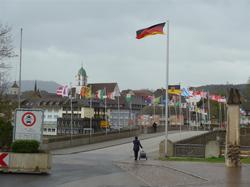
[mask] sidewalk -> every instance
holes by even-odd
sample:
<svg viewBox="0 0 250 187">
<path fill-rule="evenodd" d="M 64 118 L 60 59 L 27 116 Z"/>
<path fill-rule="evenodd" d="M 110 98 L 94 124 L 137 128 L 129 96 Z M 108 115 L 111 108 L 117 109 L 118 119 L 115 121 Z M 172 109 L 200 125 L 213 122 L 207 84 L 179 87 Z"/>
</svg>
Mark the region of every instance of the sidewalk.
<svg viewBox="0 0 250 187">
<path fill-rule="evenodd" d="M 92 144 L 85 145 L 69 148 L 55 150 L 51 151 L 52 155 L 59 155 L 70 154 L 74 154 L 82 152 L 90 151 L 99 149 L 109 147 L 116 145 L 122 145 L 120 144 L 130 143 L 133 139 L 135 137 L 128 137 L 130 138 L 115 139 L 117 140 L 108 141 Z M 159 132 L 161 133 L 143 134 L 139 135 L 139 137 L 141 140 L 155 137 L 162 136 L 166 133 L 162 132 Z"/>
<path fill-rule="evenodd" d="M 250 165 L 244 165 L 240 168 L 227 168 L 223 163 L 217 164 L 213 163 L 185 162 L 164 161 L 152 160 L 141 160 L 136 162 L 134 161 L 129 161 L 115 162 L 115 164 L 130 174 L 136 177 L 145 183 L 149 186 L 156 187 L 176 186 L 195 187 L 250 187 Z"/>
</svg>

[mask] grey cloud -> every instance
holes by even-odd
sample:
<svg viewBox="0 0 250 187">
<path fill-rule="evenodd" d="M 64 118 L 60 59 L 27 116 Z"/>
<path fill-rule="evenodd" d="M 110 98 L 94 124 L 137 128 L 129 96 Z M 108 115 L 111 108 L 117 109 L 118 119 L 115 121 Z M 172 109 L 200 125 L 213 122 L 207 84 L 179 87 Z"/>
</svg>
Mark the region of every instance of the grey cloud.
<svg viewBox="0 0 250 187">
<path fill-rule="evenodd" d="M 19 45 L 19 28 L 24 27 L 24 78 L 31 79 L 55 80 L 61 83 L 72 82 L 76 73 L 82 62 L 91 82 L 100 82 L 115 81 L 119 83 L 122 88 L 155 88 L 164 86 L 165 82 L 166 47 L 166 36 L 159 35 L 141 40 L 135 40 L 135 34 L 136 30 L 170 19 L 170 82 L 175 83 L 181 82 L 185 85 L 197 85 L 209 83 L 222 83 L 228 81 L 234 83 L 241 83 L 246 81 L 249 75 L 248 71 L 250 56 L 248 52 L 250 48 L 250 39 L 249 35 L 250 23 L 249 1 L 243 0 L 236 1 L 230 0 L 187 0 L 183 1 L 169 0 L 149 1 L 131 0 L 127 1 L 117 0 L 102 1 L 78 0 L 68 1 L 64 0 L 60 1 L 38 0 L 34 1 L 28 0 L 19 1 L 15 0 L 11 1 L 4 0 L 0 9 L 0 21 L 10 23 L 13 28 L 13 36 L 17 49 Z M 35 71 L 30 72 L 27 67 L 32 67 Z M 243 71 L 234 68 L 243 66 Z M 57 72 L 51 71 L 56 68 Z M 47 74 L 40 73 L 41 70 Z M 229 73 L 220 73 L 225 71 Z"/>
</svg>

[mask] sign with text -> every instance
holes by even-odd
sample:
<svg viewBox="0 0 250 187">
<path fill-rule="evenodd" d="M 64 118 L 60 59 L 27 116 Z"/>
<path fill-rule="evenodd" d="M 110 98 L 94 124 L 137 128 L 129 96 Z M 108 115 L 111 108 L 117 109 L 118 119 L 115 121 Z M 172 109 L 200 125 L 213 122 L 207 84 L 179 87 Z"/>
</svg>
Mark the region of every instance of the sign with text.
<svg viewBox="0 0 250 187">
<path fill-rule="evenodd" d="M 42 134 L 43 114 L 43 110 L 39 109 L 17 109 L 15 113 L 15 127 L 14 140 L 21 140 L 19 139 L 26 140 L 30 140 L 30 139 L 39 141 L 40 143 L 42 140 Z"/>
</svg>

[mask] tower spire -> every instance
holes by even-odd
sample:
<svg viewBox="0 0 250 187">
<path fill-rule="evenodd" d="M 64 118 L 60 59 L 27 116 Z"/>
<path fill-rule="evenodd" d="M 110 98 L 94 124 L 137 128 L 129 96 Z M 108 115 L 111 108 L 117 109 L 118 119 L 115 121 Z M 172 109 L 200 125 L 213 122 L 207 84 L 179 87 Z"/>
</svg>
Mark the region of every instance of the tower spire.
<svg viewBox="0 0 250 187">
<path fill-rule="evenodd" d="M 37 81 L 35 80 L 34 88 L 34 92 L 37 92 Z"/>
</svg>

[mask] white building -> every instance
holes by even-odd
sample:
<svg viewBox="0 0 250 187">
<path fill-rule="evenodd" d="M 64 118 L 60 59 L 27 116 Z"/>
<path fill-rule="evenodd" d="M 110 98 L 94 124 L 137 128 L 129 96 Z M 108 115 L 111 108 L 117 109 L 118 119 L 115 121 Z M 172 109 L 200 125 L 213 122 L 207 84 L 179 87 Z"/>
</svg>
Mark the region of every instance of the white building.
<svg viewBox="0 0 250 187">
<path fill-rule="evenodd" d="M 44 118 L 43 131 L 43 135 L 57 135 L 57 118 L 63 117 L 62 116 L 62 107 L 54 106 L 52 106 L 48 108 L 44 108 Z"/>
</svg>

